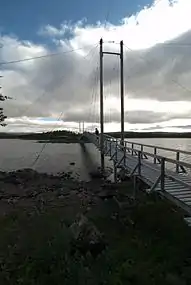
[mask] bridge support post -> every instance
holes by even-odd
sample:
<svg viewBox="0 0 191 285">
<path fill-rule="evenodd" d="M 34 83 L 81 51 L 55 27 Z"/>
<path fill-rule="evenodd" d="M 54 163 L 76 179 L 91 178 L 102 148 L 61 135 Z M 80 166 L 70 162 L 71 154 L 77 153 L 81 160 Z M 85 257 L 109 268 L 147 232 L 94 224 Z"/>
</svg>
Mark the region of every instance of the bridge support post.
<svg viewBox="0 0 191 285">
<path fill-rule="evenodd" d="M 134 146 L 133 142 L 131 145 L 131 151 L 132 157 L 134 154 L 134 150 L 133 152 Z"/>
<path fill-rule="evenodd" d="M 157 156 L 156 158 L 157 154 L 157 149 L 158 148 L 154 147 L 154 164 L 156 164 L 157 160 Z"/>
<path fill-rule="evenodd" d="M 111 52 L 103 51 L 103 39 L 100 39 L 100 124 L 101 128 L 100 133 L 100 139 L 101 159 L 101 165 L 102 171 L 104 168 L 104 164 L 103 145 L 104 123 L 104 115 L 103 96 L 103 55 L 106 54 L 115 55 L 120 56 L 120 83 L 121 103 L 121 144 L 124 145 L 124 68 L 123 49 L 123 41 L 120 41 L 120 53 L 118 52 Z"/>
<path fill-rule="evenodd" d="M 133 177 L 133 198 L 136 199 L 137 185 L 137 177 L 135 174 Z"/>
<path fill-rule="evenodd" d="M 165 189 L 165 157 L 162 157 L 161 160 L 161 191 L 164 191 Z"/>
<path fill-rule="evenodd" d="M 177 151 L 176 155 L 176 159 L 179 163 L 180 157 L 180 155 L 179 151 Z M 176 173 L 179 173 L 179 166 L 180 165 L 176 164 Z"/>
<path fill-rule="evenodd" d="M 123 55 L 123 41 L 121 41 L 120 44 L 120 83 L 121 99 L 121 145 L 125 146 L 124 145 L 124 72 Z"/>
<path fill-rule="evenodd" d="M 110 153 L 110 157 L 112 155 L 111 148 L 111 139 L 110 141 L 110 146 L 109 144 Z"/>
<path fill-rule="evenodd" d="M 103 138 L 104 132 L 104 114 L 103 97 L 103 41 L 104 40 L 100 39 L 100 141 L 101 159 L 101 171 L 103 174 L 105 166 L 104 155 L 104 136 Z"/>
<path fill-rule="evenodd" d="M 139 152 L 138 150 L 138 175 L 141 176 L 141 155 L 142 155 L 140 150 Z"/>
<path fill-rule="evenodd" d="M 126 165 L 126 141 L 124 144 L 124 168 Z"/>
<path fill-rule="evenodd" d="M 118 149 L 117 146 L 118 148 L 117 144 L 117 140 L 116 138 L 115 145 L 115 161 L 117 162 L 118 155 L 117 154 Z"/>
<path fill-rule="evenodd" d="M 141 145 L 141 159 L 145 158 L 144 157 L 143 153 L 144 149 L 143 150 L 143 145 Z"/>
<path fill-rule="evenodd" d="M 114 168 L 114 181 L 116 184 L 117 180 L 117 171 L 116 162 L 115 161 L 113 162 Z"/>
</svg>

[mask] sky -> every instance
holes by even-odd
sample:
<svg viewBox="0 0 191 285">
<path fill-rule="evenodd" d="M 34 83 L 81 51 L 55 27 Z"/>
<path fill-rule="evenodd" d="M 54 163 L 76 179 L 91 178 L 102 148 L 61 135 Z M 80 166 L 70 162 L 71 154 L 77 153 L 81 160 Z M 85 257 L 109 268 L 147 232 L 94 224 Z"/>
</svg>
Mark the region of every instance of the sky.
<svg viewBox="0 0 191 285">
<path fill-rule="evenodd" d="M 36 132 L 67 128 L 73 130 L 78 130 L 80 122 L 84 122 L 86 130 L 92 130 L 99 125 L 99 40 L 103 37 L 105 51 L 119 52 L 119 42 L 123 39 L 124 45 L 125 118 L 125 131 L 191 131 L 191 20 L 190 16 L 191 6 L 191 0 L 129 0 L 67 1 L 55 0 L 29 1 L 23 0 L 17 1 L 1 0 L 0 35 L 0 69 L 2 94 L 14 98 L 1 103 L 8 117 L 6 127 L 2 127 L 0 131 L 7 132 Z M 104 55 L 104 109 L 105 131 L 120 131 L 120 96 L 119 73 L 119 57 L 111 55 Z"/>
</svg>

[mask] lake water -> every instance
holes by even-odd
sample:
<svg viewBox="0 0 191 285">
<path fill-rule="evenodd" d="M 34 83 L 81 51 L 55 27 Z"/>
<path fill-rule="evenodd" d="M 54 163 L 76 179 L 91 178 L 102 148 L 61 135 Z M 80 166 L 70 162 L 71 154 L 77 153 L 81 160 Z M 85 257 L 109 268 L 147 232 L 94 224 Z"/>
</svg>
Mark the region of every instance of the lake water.
<svg viewBox="0 0 191 285">
<path fill-rule="evenodd" d="M 11 171 L 24 168 L 32 168 L 40 172 L 44 172 L 56 174 L 59 172 L 72 172 L 73 176 L 77 177 L 82 180 L 90 180 L 89 172 L 96 170 L 99 165 L 100 167 L 100 155 L 99 153 L 93 144 L 86 144 L 84 149 L 80 144 L 66 144 L 57 143 L 50 144 L 49 142 L 43 150 L 44 143 L 37 143 L 36 141 L 28 140 L 30 141 L 15 139 L 0 139 L 0 171 Z M 111 167 L 112 165 L 108 158 L 106 161 L 106 166 Z M 33 167 L 33 164 L 40 152 L 41 155 Z M 71 163 L 75 163 L 75 165 L 71 165 Z"/>
<path fill-rule="evenodd" d="M 72 171 L 75 176 L 83 180 L 89 180 L 89 171 L 97 168 L 100 164 L 100 155 L 93 144 L 86 144 L 84 149 L 80 144 L 63 144 L 47 144 L 33 168 L 41 172 L 55 173 L 67 171 Z M 42 150 L 43 144 L 32 141 L 4 139 L 0 139 L 0 169 L 6 171 L 10 171 L 22 168 L 30 168 L 38 155 Z M 159 139 L 154 138 L 150 139 L 127 139 L 130 141 L 146 144 L 155 145 L 164 147 L 184 150 L 191 151 L 191 139 Z M 175 154 L 169 152 L 159 151 L 159 155 L 164 155 L 168 157 L 175 158 Z M 191 162 L 191 156 L 186 155 L 182 155 L 181 160 L 187 161 Z M 112 167 L 112 163 L 107 158 L 106 163 L 107 166 Z M 145 151 L 152 150 L 146 148 Z M 74 161 L 75 165 L 71 165 Z"/>
</svg>

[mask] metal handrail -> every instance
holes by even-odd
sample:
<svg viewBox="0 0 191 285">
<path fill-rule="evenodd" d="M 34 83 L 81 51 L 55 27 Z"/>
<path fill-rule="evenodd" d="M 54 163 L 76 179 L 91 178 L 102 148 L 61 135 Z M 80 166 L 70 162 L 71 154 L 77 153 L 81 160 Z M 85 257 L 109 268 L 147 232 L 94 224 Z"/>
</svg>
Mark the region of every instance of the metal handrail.
<svg viewBox="0 0 191 285">
<path fill-rule="evenodd" d="M 120 144 L 120 140 L 107 135 L 105 135 L 105 138 L 104 143 L 105 147 L 109 149 L 110 147 L 110 154 L 111 152 L 111 148 L 112 142 L 115 143 L 115 148 L 116 152 L 115 156 L 117 156 L 117 151 L 120 150 L 124 153 L 124 157 L 126 157 L 126 151 L 136 151 L 137 159 L 137 165 L 140 172 L 141 168 L 141 165 L 143 165 L 157 171 L 156 167 L 153 167 L 146 162 L 142 159 L 143 155 L 153 157 L 151 158 L 158 159 L 160 162 L 160 169 L 160 174 L 157 181 L 161 183 L 161 191 L 165 191 L 165 177 L 174 180 L 178 182 L 184 186 L 187 186 L 190 190 L 191 188 L 191 184 L 182 180 L 175 176 L 177 174 L 175 173 L 170 174 L 168 170 L 168 168 L 166 172 L 165 165 L 166 162 L 171 163 L 176 165 L 176 170 L 178 165 L 178 167 L 185 167 L 191 169 L 191 163 L 189 163 L 175 159 L 168 158 L 157 154 L 156 151 L 154 154 L 149 152 L 143 151 L 143 147 L 140 150 L 133 147 L 128 147 L 125 142 L 125 146 Z M 93 137 L 94 137 L 94 134 L 88 134 Z M 137 143 L 135 144 L 140 145 L 142 146 L 142 144 Z M 178 151 L 179 153 L 179 150 L 173 150 L 174 152 Z M 187 153 L 186 151 L 182 151 L 182 153 Z M 107 142 L 109 142 L 109 145 L 107 145 Z M 164 148 L 160 147 L 162 148 L 160 149 L 166 149 Z M 148 145 L 143 145 L 143 146 L 147 146 Z M 98 140 L 98 144 L 99 146 L 99 142 Z M 168 149 L 166 150 L 170 150 L 172 149 Z M 155 148 L 154 145 L 153 148 Z"/>
<path fill-rule="evenodd" d="M 178 152 L 184 154 L 186 154 L 191 155 L 191 152 L 189 151 L 177 149 L 169 148 L 167 148 L 159 146 L 152 145 L 146 144 L 144 144 L 136 142 L 125 141 L 125 143 L 127 143 L 131 144 L 145 147 L 151 148 L 155 149 L 154 148 L 167 151 L 172 152 L 176 152 L 174 153 Z"/>
<path fill-rule="evenodd" d="M 139 154 L 138 153 L 138 157 L 141 157 L 142 154 L 144 154 L 148 156 L 155 157 L 160 160 L 164 162 L 163 163 L 167 162 L 186 167 L 191 169 L 191 164 L 181 161 L 174 160 L 172 159 L 157 155 L 148 152 L 140 151 L 142 150 L 137 150 Z M 178 182 L 184 186 L 186 186 L 191 189 L 191 183 L 186 182 L 181 180 L 177 177 L 175 177 L 172 173 L 172 175 L 167 172 L 167 173 L 164 172 L 164 168 L 163 170 L 164 174 L 163 181 L 165 176 L 166 177 L 169 178 Z M 157 169 L 143 162 L 141 162 L 142 164 L 151 169 L 157 171 Z M 125 147 L 125 148 L 130 150 L 134 150 L 133 148 Z M 161 167 L 165 167 L 165 165 L 161 165 Z M 123 147 L 122 145 L 121 148 Z M 164 182 L 162 183 L 164 184 Z M 162 186 L 164 187 L 164 185 Z"/>
<path fill-rule="evenodd" d="M 191 163 L 189 163 L 182 161 L 178 160 L 165 157 L 165 159 L 165 161 L 176 165 L 182 166 L 188 168 L 190 168 L 191 170 Z M 142 155 L 143 154 L 149 156 L 153 158 L 156 158 L 160 160 L 163 158 L 164 158 L 164 156 L 159 155 L 150 153 L 150 152 L 141 151 L 142 150 L 134 149 L 135 148 L 125 146 L 125 148 L 132 151 L 133 150 L 138 152 L 140 151 Z M 121 147 L 123 147 L 122 145 Z"/>
<path fill-rule="evenodd" d="M 191 169 L 191 163 L 188 163 L 180 160 L 169 158 L 156 154 L 155 154 L 148 152 L 142 150 L 136 149 L 133 147 L 128 147 L 126 144 L 126 143 L 130 143 L 135 144 L 132 142 L 126 142 L 124 147 L 122 144 L 121 146 L 119 139 L 117 139 L 108 135 L 104 135 L 106 134 L 103 135 L 107 138 L 103 141 L 107 141 L 112 142 L 110 141 L 117 143 L 117 147 L 123 150 L 123 152 L 125 147 L 126 149 L 127 150 L 132 151 L 141 152 L 142 155 L 151 156 L 149 157 L 155 158 L 159 160 L 163 160 L 161 159 L 165 158 L 165 161 L 176 165 L 185 167 Z M 189 153 L 191 156 L 191 152 L 184 151 L 172 149 L 175 152 Z M 141 145 L 146 147 L 150 145 L 146 145 L 135 143 L 136 144 L 141 146 Z M 167 150 L 171 150 L 171 149 L 160 147 L 158 148 L 162 149 Z M 156 148 L 154 147 L 156 146 L 149 146 L 152 148 Z M 92 135 L 94 136 L 94 134 L 89 134 Z M 156 147 L 157 148 L 159 147 Z"/>
</svg>

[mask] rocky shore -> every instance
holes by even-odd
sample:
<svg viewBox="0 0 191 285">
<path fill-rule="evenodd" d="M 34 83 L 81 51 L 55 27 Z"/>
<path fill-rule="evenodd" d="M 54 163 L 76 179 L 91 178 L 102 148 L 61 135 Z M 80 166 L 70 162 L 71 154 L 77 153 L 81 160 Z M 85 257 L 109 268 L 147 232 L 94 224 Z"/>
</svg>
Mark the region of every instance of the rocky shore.
<svg viewBox="0 0 191 285">
<path fill-rule="evenodd" d="M 41 214 L 51 208 L 63 206 L 64 207 L 69 207 L 74 206 L 73 212 L 76 214 L 73 215 L 73 223 L 67 225 L 71 227 L 71 232 L 73 233 L 75 241 L 75 248 L 78 240 L 78 247 L 81 248 L 82 252 L 87 251 L 91 248 L 99 246 L 104 250 L 105 244 L 102 235 L 92 223 L 88 219 L 85 215 L 91 210 L 94 205 L 99 204 L 99 201 L 105 199 L 109 198 L 115 195 L 115 189 L 109 188 L 110 183 L 105 183 L 100 179 L 100 175 L 94 175 L 99 179 L 89 182 L 82 182 L 74 179 L 71 175 L 71 173 L 60 173 L 57 175 L 52 175 L 44 173 L 40 173 L 31 169 L 25 169 L 12 172 L 0 172 L 0 215 L 6 216 L 16 211 L 14 210 L 26 211 L 29 216 L 33 216 L 37 214 Z"/>
<path fill-rule="evenodd" d="M 54 175 L 39 173 L 31 169 L 24 169 L 13 172 L 0 172 L 0 284 L 4 285 L 17 284 L 36 284 L 43 285 L 64 284 L 68 285 L 77 284 L 82 285 L 87 284 L 92 285 L 141 284 L 151 284 L 182 285 L 191 284 L 191 247 L 190 243 L 191 232 L 183 220 L 183 215 L 174 206 L 163 200 L 157 195 L 148 196 L 143 190 L 143 185 L 139 185 L 139 191 L 134 193 L 132 181 L 115 184 L 102 179 L 96 174 L 90 182 L 84 182 L 76 180 L 68 173 L 61 173 Z"/>
<path fill-rule="evenodd" d="M 21 202 L 25 201 L 26 205 L 24 206 L 36 206 L 40 201 L 42 205 L 49 205 L 56 199 L 60 200 L 65 199 L 68 197 L 76 196 L 76 199 L 80 199 L 83 206 L 83 211 L 87 210 L 87 208 L 91 203 L 95 202 L 98 197 L 103 195 L 103 187 L 111 185 L 112 184 L 108 182 L 104 183 L 100 178 L 101 177 L 99 173 L 95 174 L 94 172 L 92 175 L 95 179 L 89 182 L 83 182 L 76 179 L 72 177 L 72 173 L 60 173 L 56 175 L 53 175 L 45 173 L 40 173 L 32 169 L 24 169 L 11 172 L 0 172 L 0 204 L 1 202 L 0 213 L 2 215 L 7 214 L 7 212 L 13 208 L 8 205 L 17 205 L 24 204 Z"/>
</svg>

